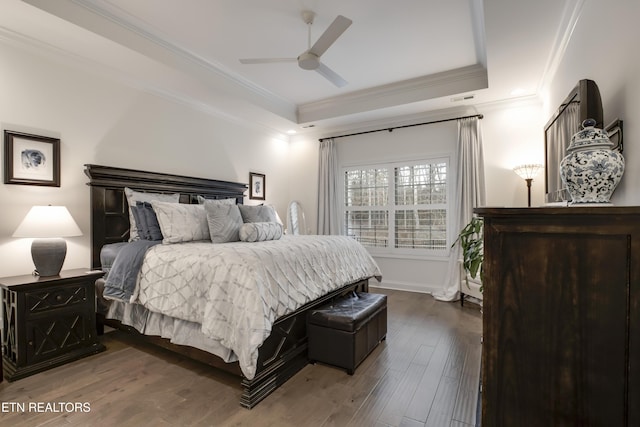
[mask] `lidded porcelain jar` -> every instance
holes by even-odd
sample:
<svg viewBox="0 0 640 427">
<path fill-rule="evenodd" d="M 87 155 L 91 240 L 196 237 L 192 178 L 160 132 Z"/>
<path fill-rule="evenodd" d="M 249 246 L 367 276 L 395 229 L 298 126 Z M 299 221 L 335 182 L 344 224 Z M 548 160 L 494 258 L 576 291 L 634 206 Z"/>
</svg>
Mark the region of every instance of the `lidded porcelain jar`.
<svg viewBox="0 0 640 427">
<path fill-rule="evenodd" d="M 611 196 L 622 178 L 624 172 L 625 162 L 621 153 L 612 149 L 613 145 L 604 131 L 595 127 L 595 120 L 587 119 L 582 124 L 583 129 L 572 136 L 571 142 L 567 150 L 567 156 L 563 158 L 560 164 L 560 175 L 572 198 L 571 205 L 588 204 L 608 204 Z"/>
</svg>

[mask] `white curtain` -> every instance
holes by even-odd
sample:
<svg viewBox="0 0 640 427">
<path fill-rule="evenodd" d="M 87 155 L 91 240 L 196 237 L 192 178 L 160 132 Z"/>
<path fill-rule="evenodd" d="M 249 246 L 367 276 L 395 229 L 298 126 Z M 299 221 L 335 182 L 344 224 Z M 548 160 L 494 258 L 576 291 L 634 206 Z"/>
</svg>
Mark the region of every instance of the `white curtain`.
<svg viewBox="0 0 640 427">
<path fill-rule="evenodd" d="M 340 208 L 338 186 L 339 170 L 336 145 L 334 139 L 325 139 L 320 141 L 319 153 L 318 206 L 318 213 L 317 228 L 318 234 L 331 235 L 341 234 L 340 231 L 338 209 Z"/>
<path fill-rule="evenodd" d="M 478 117 L 458 119 L 457 170 L 457 176 L 455 180 L 455 193 L 454 193 L 452 222 L 449 228 L 453 231 L 453 235 L 457 236 L 459 232 L 471 219 L 473 215 L 473 208 L 486 205 L 486 198 L 482 136 Z M 459 284 L 461 279 L 458 261 L 461 257 L 460 246 L 456 244 L 450 251 L 447 275 L 444 288 L 440 291 L 433 294 L 436 299 L 446 301 L 453 301 L 459 299 Z"/>
<path fill-rule="evenodd" d="M 558 117 L 556 124 L 551 128 L 550 143 L 547 147 L 547 165 L 557 165 L 558 167 L 554 168 L 555 173 L 547 175 L 548 182 L 547 186 L 551 193 L 549 202 L 559 202 L 571 199 L 561 179 L 559 166 L 561 161 L 566 155 L 566 150 L 571 142 L 571 138 L 575 132 L 581 129 L 579 117 L 579 103 L 573 102 L 566 107 L 565 113 Z"/>
</svg>

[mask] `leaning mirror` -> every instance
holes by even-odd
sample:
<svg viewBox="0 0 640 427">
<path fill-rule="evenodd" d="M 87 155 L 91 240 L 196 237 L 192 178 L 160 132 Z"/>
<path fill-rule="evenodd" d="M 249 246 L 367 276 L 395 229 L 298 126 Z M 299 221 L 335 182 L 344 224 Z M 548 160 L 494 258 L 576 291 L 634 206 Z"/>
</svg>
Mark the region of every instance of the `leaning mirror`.
<svg viewBox="0 0 640 427">
<path fill-rule="evenodd" d="M 304 234 L 306 229 L 306 225 L 304 213 L 302 206 L 299 202 L 294 200 L 290 202 L 287 212 L 287 233 L 293 235 Z"/>
</svg>

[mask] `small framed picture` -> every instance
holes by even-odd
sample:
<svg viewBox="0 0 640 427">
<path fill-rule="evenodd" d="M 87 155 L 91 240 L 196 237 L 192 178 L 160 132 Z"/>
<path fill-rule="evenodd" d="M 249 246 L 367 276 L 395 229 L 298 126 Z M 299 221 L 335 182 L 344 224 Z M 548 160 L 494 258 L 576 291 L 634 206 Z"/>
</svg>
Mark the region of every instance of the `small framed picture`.
<svg viewBox="0 0 640 427">
<path fill-rule="evenodd" d="M 265 200 L 266 189 L 265 186 L 265 175 L 257 173 L 250 172 L 250 199 Z"/>
<path fill-rule="evenodd" d="M 4 130 L 5 146 L 5 184 L 39 185 L 60 187 L 60 139 L 34 135 L 14 131 Z"/>
</svg>

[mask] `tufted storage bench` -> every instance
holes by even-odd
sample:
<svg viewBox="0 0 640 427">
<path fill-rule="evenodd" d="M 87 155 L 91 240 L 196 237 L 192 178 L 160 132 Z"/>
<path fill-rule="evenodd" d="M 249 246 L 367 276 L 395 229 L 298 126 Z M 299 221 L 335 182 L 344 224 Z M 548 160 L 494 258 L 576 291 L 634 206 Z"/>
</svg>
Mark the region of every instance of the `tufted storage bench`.
<svg viewBox="0 0 640 427">
<path fill-rule="evenodd" d="M 322 307 L 310 311 L 307 318 L 308 342 L 308 356 L 311 362 L 321 362 L 346 369 L 348 374 L 352 375 L 356 368 L 377 345 L 381 341 L 385 339 L 387 330 L 387 295 L 355 292 L 348 295 Z"/>
</svg>

